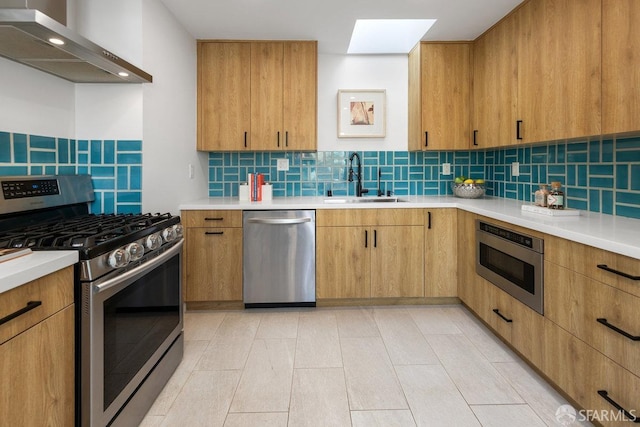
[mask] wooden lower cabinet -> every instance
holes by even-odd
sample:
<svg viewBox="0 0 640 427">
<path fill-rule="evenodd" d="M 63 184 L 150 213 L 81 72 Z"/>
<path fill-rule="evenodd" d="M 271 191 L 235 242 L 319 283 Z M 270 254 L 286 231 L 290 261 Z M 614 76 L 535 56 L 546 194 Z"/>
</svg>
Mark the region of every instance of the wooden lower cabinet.
<svg viewBox="0 0 640 427">
<path fill-rule="evenodd" d="M 424 247 L 423 226 L 378 226 L 373 229 L 373 246 L 371 250 L 371 297 L 376 298 L 399 297 L 424 297 L 424 270 L 423 259 Z"/>
<path fill-rule="evenodd" d="M 185 231 L 185 243 L 183 257 L 183 274 L 185 302 L 192 308 L 207 308 L 196 304 L 217 302 L 242 301 L 242 210 L 188 210 L 181 213 Z"/>
<path fill-rule="evenodd" d="M 186 254 L 185 267 L 186 287 L 185 302 L 242 301 L 242 228 L 187 228 L 186 233 Z"/>
<path fill-rule="evenodd" d="M 424 262 L 425 286 L 425 297 L 458 297 L 457 238 L 457 209 L 427 209 L 426 214 Z"/>
<path fill-rule="evenodd" d="M 318 299 L 348 299 L 424 297 L 424 215 L 422 210 L 410 209 L 372 209 L 344 210 L 317 210 L 316 215 L 317 226 L 316 233 L 316 294 Z"/>
<path fill-rule="evenodd" d="M 321 299 L 336 299 L 369 298 L 371 294 L 371 258 L 370 253 L 365 246 L 365 241 L 368 237 L 368 227 L 357 227 L 339 226 L 337 227 L 318 227 L 316 231 L 316 249 L 317 253 L 316 276 L 316 298 Z"/>
<path fill-rule="evenodd" d="M 74 426 L 75 408 L 75 335 L 73 293 L 73 266 L 0 294 L 0 318 L 16 311 L 12 304 L 18 299 L 25 299 L 19 304 L 22 309 L 27 301 L 36 300 L 43 304 L 28 312 L 0 325 L 0 334 L 4 341 L 0 346 L 0 376 L 4 384 L 0 392 L 0 403 L 1 425 L 14 426 Z"/>
</svg>

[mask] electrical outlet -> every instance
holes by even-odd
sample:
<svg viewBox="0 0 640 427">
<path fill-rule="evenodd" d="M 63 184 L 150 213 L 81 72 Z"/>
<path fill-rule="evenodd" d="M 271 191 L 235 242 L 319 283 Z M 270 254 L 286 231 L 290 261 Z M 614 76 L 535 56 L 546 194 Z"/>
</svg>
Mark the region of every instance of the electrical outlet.
<svg viewBox="0 0 640 427">
<path fill-rule="evenodd" d="M 442 166 L 442 175 L 451 175 L 451 164 L 449 163 L 443 163 Z"/>
<path fill-rule="evenodd" d="M 190 179 L 194 179 L 194 168 L 193 164 L 188 164 L 188 178 Z"/>
<path fill-rule="evenodd" d="M 285 159 L 277 159 L 277 171 L 288 171 L 289 169 L 289 159 L 287 158 L 283 158 Z"/>
<path fill-rule="evenodd" d="M 515 177 L 519 176 L 520 174 L 520 166 L 519 162 L 512 162 L 511 167 L 511 175 Z"/>
</svg>

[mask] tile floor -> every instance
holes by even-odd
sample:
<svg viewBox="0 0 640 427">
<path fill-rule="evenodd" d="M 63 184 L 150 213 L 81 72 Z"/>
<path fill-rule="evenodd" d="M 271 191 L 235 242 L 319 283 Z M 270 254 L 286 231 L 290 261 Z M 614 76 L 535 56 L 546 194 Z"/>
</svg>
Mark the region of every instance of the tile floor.
<svg viewBox="0 0 640 427">
<path fill-rule="evenodd" d="M 557 426 L 556 409 L 567 402 L 538 376 L 461 305 L 445 306 L 368 307 L 192 312 L 185 313 L 185 352 L 183 360 L 142 423 L 143 427 L 160 426 L 424 426 Z"/>
</svg>

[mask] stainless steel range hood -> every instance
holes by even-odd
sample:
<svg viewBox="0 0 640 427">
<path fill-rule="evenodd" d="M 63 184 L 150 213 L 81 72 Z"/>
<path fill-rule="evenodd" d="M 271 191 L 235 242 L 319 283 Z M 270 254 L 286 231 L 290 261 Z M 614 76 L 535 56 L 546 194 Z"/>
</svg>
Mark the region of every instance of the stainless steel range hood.
<svg viewBox="0 0 640 427">
<path fill-rule="evenodd" d="M 0 55 L 7 58 L 76 83 L 152 83 L 152 76 L 81 36 L 39 10 L 14 7 L 15 1 L 1 1 L 0 6 Z M 61 45 L 56 45 L 51 39 L 57 39 L 65 43 Z M 1 8 L 9 3 L 14 8 Z M 27 0 L 21 0 L 26 5 Z"/>
</svg>

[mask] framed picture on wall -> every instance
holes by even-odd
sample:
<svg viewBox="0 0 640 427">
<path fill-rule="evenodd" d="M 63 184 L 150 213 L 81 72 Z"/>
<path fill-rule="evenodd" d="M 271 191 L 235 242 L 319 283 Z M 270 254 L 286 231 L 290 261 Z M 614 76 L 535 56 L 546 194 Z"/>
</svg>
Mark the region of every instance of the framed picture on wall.
<svg viewBox="0 0 640 427">
<path fill-rule="evenodd" d="M 374 138 L 385 137 L 386 133 L 386 91 L 383 89 L 379 90 L 338 90 L 338 138 Z"/>
</svg>

